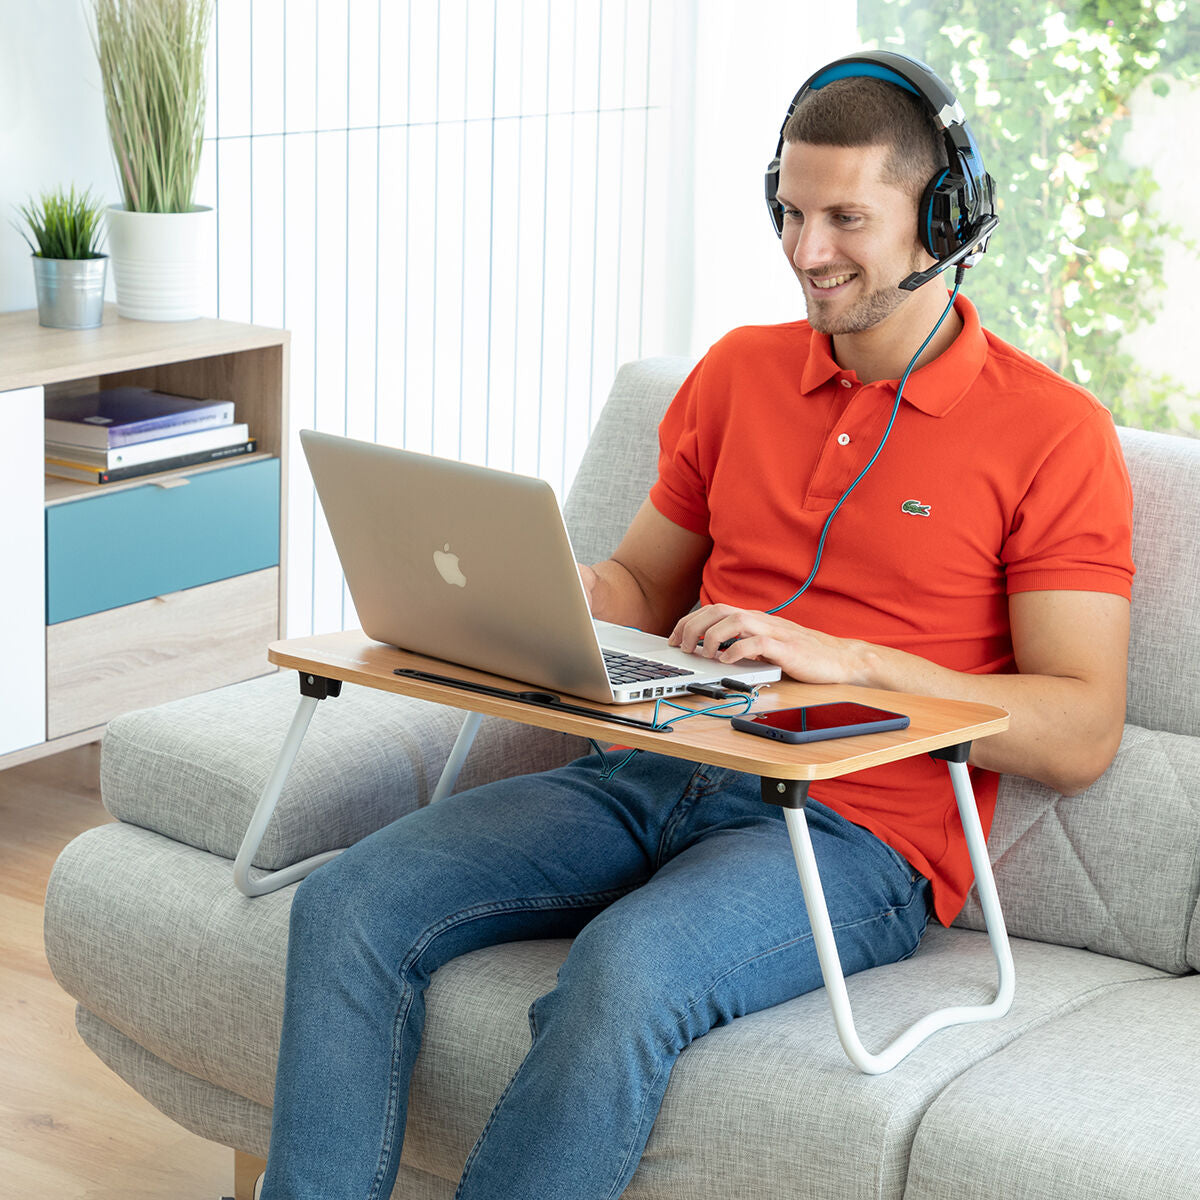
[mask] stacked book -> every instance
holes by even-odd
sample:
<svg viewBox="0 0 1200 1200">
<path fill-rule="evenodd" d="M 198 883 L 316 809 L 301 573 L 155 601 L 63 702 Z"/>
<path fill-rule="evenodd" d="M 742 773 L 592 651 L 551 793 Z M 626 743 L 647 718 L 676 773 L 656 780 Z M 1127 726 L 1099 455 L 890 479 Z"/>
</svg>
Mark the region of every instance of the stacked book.
<svg viewBox="0 0 1200 1200">
<path fill-rule="evenodd" d="M 95 484 L 116 482 L 152 473 L 181 469 L 253 452 L 256 446 L 246 424 L 234 423 L 234 402 L 187 398 L 142 387 L 120 387 L 78 396 L 47 398 L 45 408 L 45 471 L 48 475 Z"/>
</svg>

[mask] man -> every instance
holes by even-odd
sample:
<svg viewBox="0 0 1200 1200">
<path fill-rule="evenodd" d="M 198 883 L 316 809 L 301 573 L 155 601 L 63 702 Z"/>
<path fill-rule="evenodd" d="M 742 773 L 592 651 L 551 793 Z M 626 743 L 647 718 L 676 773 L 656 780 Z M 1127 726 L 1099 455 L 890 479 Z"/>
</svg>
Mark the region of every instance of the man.
<svg viewBox="0 0 1200 1200">
<path fill-rule="evenodd" d="M 974 307 L 934 284 L 903 291 L 899 282 L 934 265 L 913 220 L 946 156 L 926 103 L 893 82 L 853 74 L 804 93 L 783 134 L 777 189 L 784 249 L 806 297 L 809 321 L 735 331 L 712 348 L 685 383 L 662 424 L 659 478 L 611 561 L 580 569 L 596 616 L 663 632 L 704 658 L 759 657 L 801 681 L 857 684 L 997 703 L 1013 714 L 1009 732 L 979 742 L 971 760 L 986 828 L 999 770 L 1025 775 L 1068 793 L 1088 785 L 1112 759 L 1123 723 L 1130 574 L 1128 484 L 1109 415 L 1089 396 L 981 330 Z M 286 1008 L 264 1200 L 388 1196 L 397 1168 L 429 974 L 449 958 L 495 942 L 551 936 L 575 938 L 554 989 L 531 1006 L 532 1045 L 469 1156 L 457 1194 L 465 1200 L 580 1200 L 620 1195 L 634 1173 L 679 1051 L 709 1029 L 822 984 L 785 828 L 750 777 L 642 753 L 610 779 L 596 759 L 453 797 L 412 814 L 351 848 L 300 886 L 293 907 Z M 945 769 L 923 758 L 812 787 L 807 816 L 846 972 L 906 957 L 916 949 L 931 909 L 948 924 L 964 901 L 971 873 Z"/>
</svg>

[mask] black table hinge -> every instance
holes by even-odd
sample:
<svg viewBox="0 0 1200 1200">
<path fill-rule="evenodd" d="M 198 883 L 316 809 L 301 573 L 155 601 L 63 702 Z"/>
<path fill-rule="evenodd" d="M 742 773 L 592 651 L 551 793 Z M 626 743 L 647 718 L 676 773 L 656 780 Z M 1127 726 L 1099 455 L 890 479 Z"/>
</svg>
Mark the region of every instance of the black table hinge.
<svg viewBox="0 0 1200 1200">
<path fill-rule="evenodd" d="M 300 689 L 302 696 L 315 698 L 319 700 L 329 697 L 339 697 L 343 681 L 303 672 L 299 672 Z"/>
<path fill-rule="evenodd" d="M 968 741 L 929 752 L 930 757 L 940 760 L 959 763 L 966 763 L 971 749 L 972 743 Z"/>
<path fill-rule="evenodd" d="M 809 780 L 783 780 L 764 777 L 761 780 L 761 795 L 764 802 L 785 808 L 802 809 L 806 807 Z"/>
</svg>

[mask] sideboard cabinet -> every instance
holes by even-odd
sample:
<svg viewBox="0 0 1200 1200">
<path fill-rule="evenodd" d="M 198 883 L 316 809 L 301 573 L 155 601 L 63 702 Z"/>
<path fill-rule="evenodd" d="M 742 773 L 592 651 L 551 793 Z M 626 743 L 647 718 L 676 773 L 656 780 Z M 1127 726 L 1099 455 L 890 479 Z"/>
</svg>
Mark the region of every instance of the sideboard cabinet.
<svg viewBox="0 0 1200 1200">
<path fill-rule="evenodd" d="M 0 769 L 97 738 L 116 714 L 269 672 L 265 645 L 283 635 L 288 368 L 288 332 L 213 319 L 162 323 L 124 320 L 110 306 L 100 327 L 79 332 L 39 327 L 36 312 L 0 314 L 0 620 L 9 671 L 0 692 Z M 46 397 L 136 384 L 192 397 L 233 400 L 236 421 L 248 423 L 256 452 L 197 467 L 96 486 L 44 476 L 44 406 Z"/>
</svg>

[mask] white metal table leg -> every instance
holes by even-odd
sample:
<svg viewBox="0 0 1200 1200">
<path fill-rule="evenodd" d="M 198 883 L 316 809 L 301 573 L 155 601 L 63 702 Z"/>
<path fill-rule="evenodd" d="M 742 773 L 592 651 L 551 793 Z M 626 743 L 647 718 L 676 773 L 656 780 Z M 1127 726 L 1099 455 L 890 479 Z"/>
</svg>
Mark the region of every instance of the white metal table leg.
<svg viewBox="0 0 1200 1200">
<path fill-rule="evenodd" d="M 457 781 L 458 776 L 470 750 L 482 719 L 482 714 L 468 712 L 430 799 L 430 803 L 438 801 L 451 793 Z"/>
<path fill-rule="evenodd" d="M 877 1054 L 867 1051 L 858 1037 L 803 808 L 785 807 L 784 812 L 817 951 L 840 1042 L 853 1064 L 866 1074 L 881 1074 L 891 1069 L 934 1032 L 952 1025 L 998 1019 L 1008 1012 L 1014 995 L 1015 969 L 966 763 L 949 761 L 949 767 L 990 940 L 998 970 L 998 985 L 995 997 L 988 1005 L 951 1007 L 926 1015 Z"/>
<path fill-rule="evenodd" d="M 302 695 L 273 770 L 266 783 L 242 841 L 234 865 L 234 885 L 247 897 L 257 897 L 277 890 L 303 878 L 319 866 L 340 854 L 340 849 L 324 852 L 281 869 L 251 878 L 251 865 L 264 836 L 291 768 L 318 704 L 319 696 Z M 431 798 L 432 802 L 452 792 L 482 719 L 482 715 L 468 712 Z"/>
<path fill-rule="evenodd" d="M 340 850 L 328 851 L 281 869 L 252 879 L 250 875 L 252 861 L 259 848 L 289 772 L 319 701 L 316 696 L 302 695 L 274 768 L 268 779 L 251 819 L 235 860 L 234 881 L 239 891 L 249 897 L 262 896 L 303 878 L 318 866 L 336 857 Z"/>
</svg>

